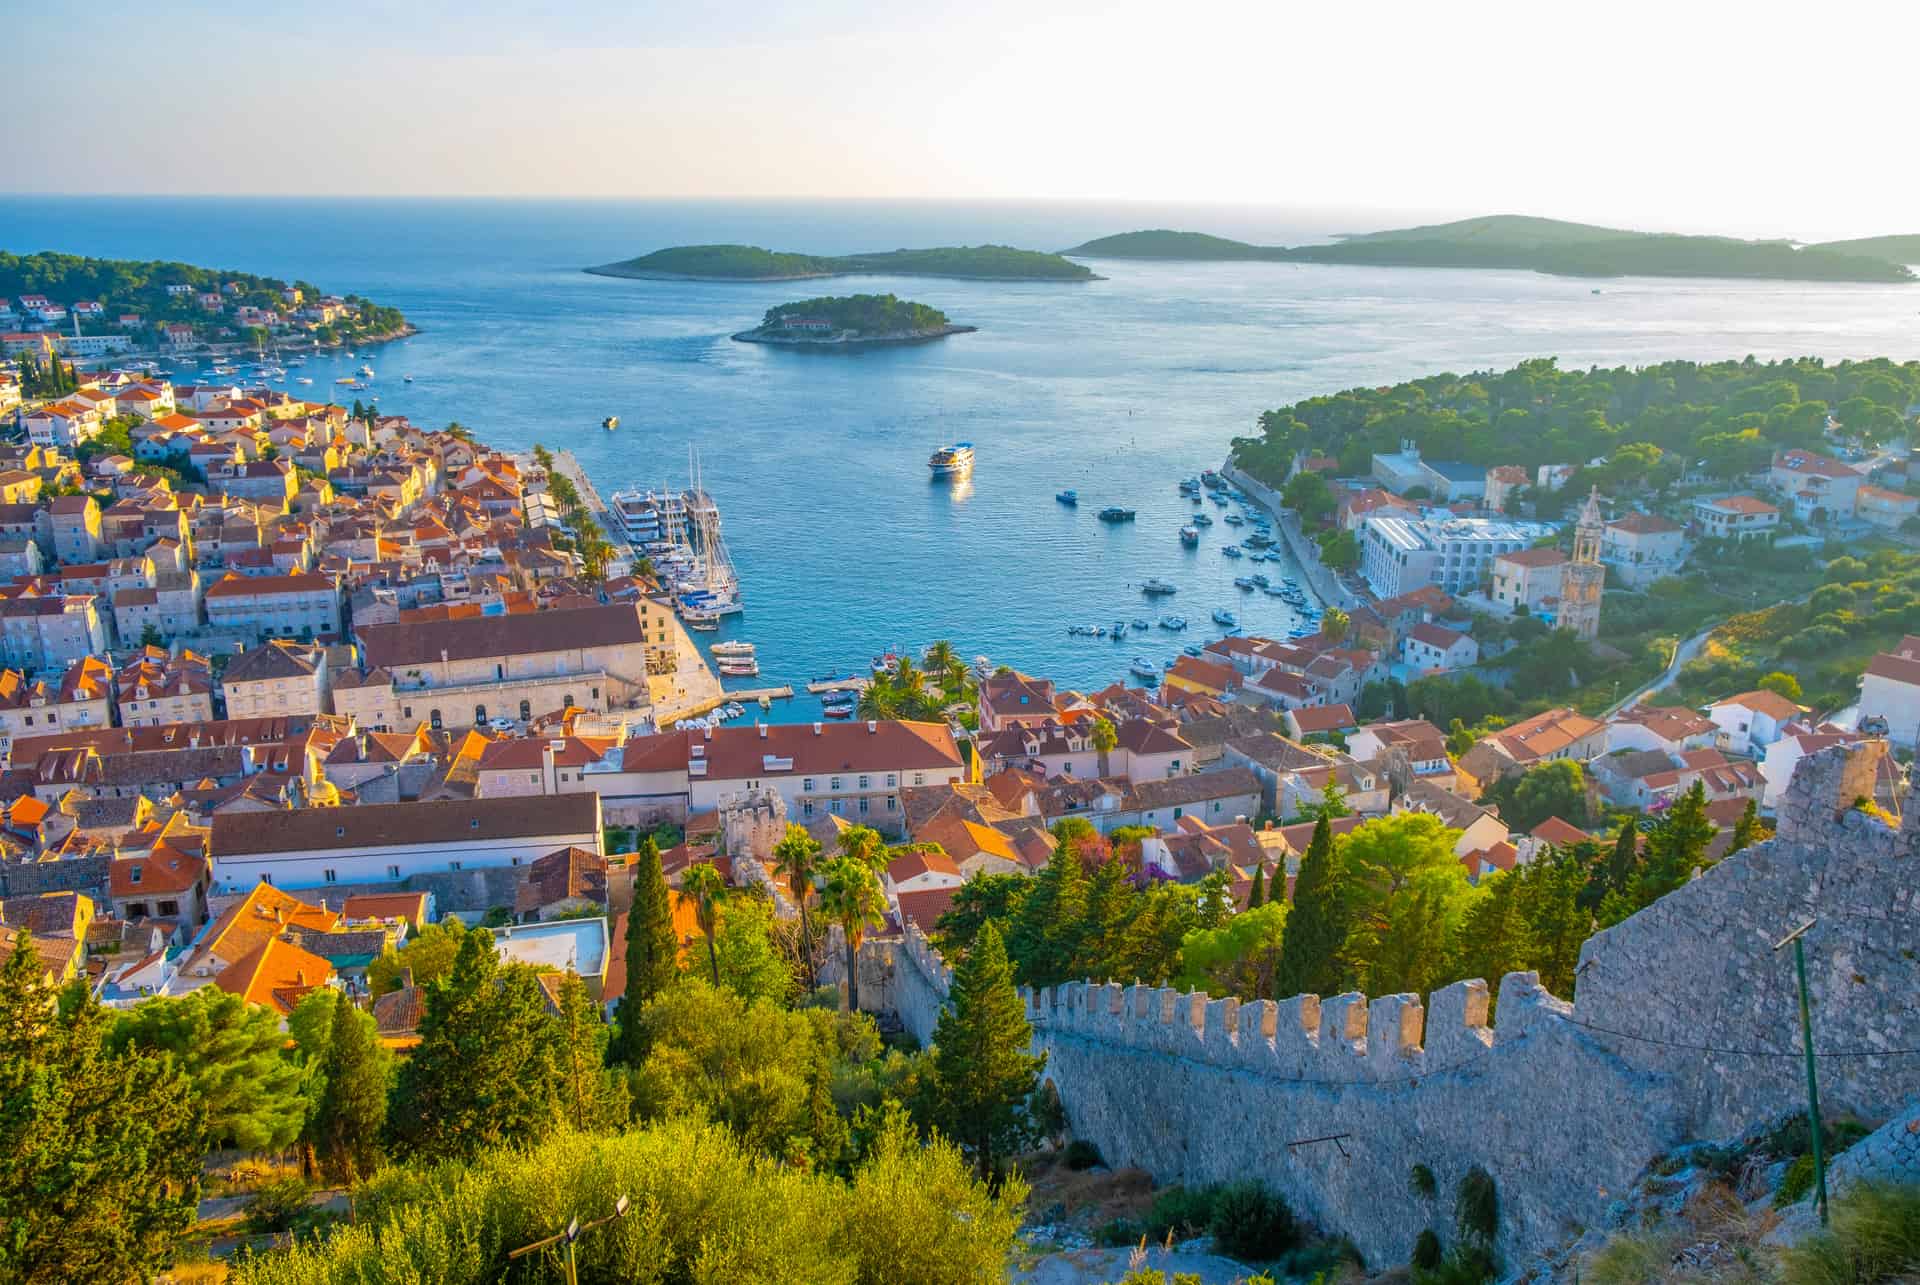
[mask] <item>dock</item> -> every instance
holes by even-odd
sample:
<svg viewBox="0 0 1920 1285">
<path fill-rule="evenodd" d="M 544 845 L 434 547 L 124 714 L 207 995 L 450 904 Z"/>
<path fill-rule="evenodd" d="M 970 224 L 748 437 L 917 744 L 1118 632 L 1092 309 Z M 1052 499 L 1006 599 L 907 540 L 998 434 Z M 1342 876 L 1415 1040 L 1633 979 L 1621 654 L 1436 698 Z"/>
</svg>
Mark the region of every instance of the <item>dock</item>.
<svg viewBox="0 0 1920 1285">
<path fill-rule="evenodd" d="M 869 687 L 871 679 L 863 677 L 849 677 L 851 678 L 813 681 L 806 683 L 806 689 L 809 694 L 822 694 L 841 691 L 863 692 Z"/>
<path fill-rule="evenodd" d="M 744 704 L 776 699 L 790 699 L 796 694 L 791 684 L 774 687 L 729 689 L 724 693 L 727 700 Z"/>
</svg>

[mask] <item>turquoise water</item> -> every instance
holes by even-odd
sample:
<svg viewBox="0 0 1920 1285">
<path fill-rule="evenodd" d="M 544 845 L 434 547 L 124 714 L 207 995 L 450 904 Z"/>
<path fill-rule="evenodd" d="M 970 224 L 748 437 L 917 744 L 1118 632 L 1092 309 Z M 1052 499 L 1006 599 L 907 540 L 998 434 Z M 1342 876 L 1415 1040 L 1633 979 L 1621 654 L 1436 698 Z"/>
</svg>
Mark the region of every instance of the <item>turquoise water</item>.
<svg viewBox="0 0 1920 1285">
<path fill-rule="evenodd" d="M 721 633 L 758 642 L 764 684 L 862 667 L 878 651 L 950 637 L 958 649 L 1085 687 L 1120 679 L 1136 654 L 1160 662 L 1218 632 L 1208 615 L 1225 605 L 1253 632 L 1284 631 L 1293 621 L 1284 603 L 1230 584 L 1254 569 L 1219 552 L 1238 532 L 1217 519 L 1195 551 L 1181 548 L 1175 532 L 1193 506 L 1174 491 L 1177 479 L 1216 464 L 1263 409 L 1340 388 L 1556 354 L 1568 365 L 1797 355 L 1914 357 L 1920 348 L 1920 287 L 1633 280 L 1595 284 L 1520 273 L 1257 264 L 1095 263 L 1107 280 L 1076 286 L 874 278 L 759 285 L 635 282 L 585 276 L 578 268 L 678 243 L 735 240 L 821 254 L 986 240 L 1050 249 L 1129 228 L 1169 225 L 1282 242 L 1404 221 L 1282 211 L 1015 205 L 193 200 L 0 197 L 0 248 L 184 260 L 307 280 L 400 306 L 423 333 L 374 351 L 380 407 L 434 427 L 456 418 L 497 446 L 571 446 L 601 491 L 685 480 L 688 445 L 698 446 L 742 578 L 748 611 Z M 729 341 L 771 305 L 810 294 L 895 291 L 981 329 L 927 346 L 828 356 Z M 1068 636 L 1067 625 L 1162 615 L 1185 615 L 1185 635 L 1155 629 L 1121 643 Z M 979 457 L 970 485 L 931 484 L 925 458 L 937 444 L 970 439 Z M 319 397 L 358 362 L 343 358 L 306 365 Z M 1180 584 L 1178 596 L 1149 603 L 1134 586 L 1150 575 Z M 1138 510 L 1137 523 L 1109 528 L 1093 515 L 1109 502 Z M 775 709 L 775 717 L 812 717 L 817 706 L 803 699 Z M 1081 493 L 1077 511 L 1052 498 L 1068 486 Z"/>
</svg>

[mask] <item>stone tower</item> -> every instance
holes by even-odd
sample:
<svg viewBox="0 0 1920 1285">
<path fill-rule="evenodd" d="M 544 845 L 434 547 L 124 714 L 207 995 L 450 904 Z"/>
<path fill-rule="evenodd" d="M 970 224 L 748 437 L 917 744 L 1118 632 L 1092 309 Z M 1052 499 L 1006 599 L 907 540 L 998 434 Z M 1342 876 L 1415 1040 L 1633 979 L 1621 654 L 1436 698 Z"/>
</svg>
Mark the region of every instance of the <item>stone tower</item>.
<svg viewBox="0 0 1920 1285">
<path fill-rule="evenodd" d="M 1597 635 L 1605 575 L 1605 570 L 1599 559 L 1604 526 L 1595 487 L 1590 493 L 1576 526 L 1572 561 L 1564 571 L 1558 625 L 1583 640 L 1592 641 Z"/>
</svg>

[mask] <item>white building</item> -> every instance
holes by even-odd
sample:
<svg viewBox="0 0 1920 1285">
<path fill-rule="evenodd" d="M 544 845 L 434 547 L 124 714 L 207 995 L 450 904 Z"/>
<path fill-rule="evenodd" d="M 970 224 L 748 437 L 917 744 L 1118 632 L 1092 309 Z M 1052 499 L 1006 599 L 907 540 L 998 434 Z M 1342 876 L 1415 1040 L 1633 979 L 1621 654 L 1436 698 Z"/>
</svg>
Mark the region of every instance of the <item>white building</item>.
<svg viewBox="0 0 1920 1285">
<path fill-rule="evenodd" d="M 1553 534 L 1553 528 L 1544 524 L 1503 519 L 1455 518 L 1413 520 L 1390 516 L 1367 518 L 1360 531 L 1362 573 L 1380 598 L 1396 597 L 1433 584 L 1453 594 L 1474 590 L 1484 577 L 1491 577 L 1494 558 L 1526 548 L 1538 539 Z"/>
<path fill-rule="evenodd" d="M 1865 478 L 1859 471 L 1835 458 L 1796 448 L 1776 456 L 1769 471 L 1769 482 L 1790 500 L 1795 515 L 1806 520 L 1831 520 L 1853 516 L 1857 493 Z"/>
<path fill-rule="evenodd" d="M 1780 738 L 1787 726 L 1805 715 L 1806 709 L 1776 692 L 1756 690 L 1729 697 L 1708 706 L 1707 714 L 1718 730 L 1718 740 L 1721 748 L 1735 753 L 1756 756 Z"/>
<path fill-rule="evenodd" d="M 578 847 L 603 855 L 602 819 L 598 795 L 589 793 L 516 798 L 358 805 L 353 807 L 215 813 L 209 844 L 216 886 L 223 893 L 243 892 L 262 881 L 286 890 L 328 887 L 337 884 L 394 883 L 416 875 L 524 865 L 561 848 Z"/>
<path fill-rule="evenodd" d="M 966 779 L 965 764 L 946 724 L 889 720 L 878 721 L 725 727 L 688 735 L 687 752 L 690 809 L 695 812 L 713 811 L 723 796 L 769 787 L 784 796 L 790 818 L 801 824 L 829 814 L 895 834 L 905 824 L 899 792 L 907 787 L 958 783 Z"/>
<path fill-rule="evenodd" d="M 1862 724 L 1871 719 L 1884 719 L 1888 738 L 1898 744 L 1913 745 L 1920 740 L 1920 636 L 1908 635 L 1892 652 L 1877 654 L 1869 663 L 1862 679 L 1859 708 Z"/>
<path fill-rule="evenodd" d="M 1551 546 L 1518 550 L 1497 556 L 1493 562 L 1493 581 L 1490 597 L 1512 615 L 1524 605 L 1530 613 L 1540 614 L 1560 598 L 1568 558 L 1563 551 Z"/>
<path fill-rule="evenodd" d="M 1703 538 L 1745 540 L 1770 538 L 1778 528 L 1780 511 L 1774 506 L 1747 494 L 1695 500 L 1692 509 L 1693 518 Z"/>
<path fill-rule="evenodd" d="M 1603 530 L 1601 562 L 1615 570 L 1625 584 L 1633 588 L 1640 588 L 1656 580 L 1677 574 L 1685 558 L 1686 544 L 1684 528 L 1658 515 L 1641 512 L 1630 512 L 1607 524 Z"/>
</svg>

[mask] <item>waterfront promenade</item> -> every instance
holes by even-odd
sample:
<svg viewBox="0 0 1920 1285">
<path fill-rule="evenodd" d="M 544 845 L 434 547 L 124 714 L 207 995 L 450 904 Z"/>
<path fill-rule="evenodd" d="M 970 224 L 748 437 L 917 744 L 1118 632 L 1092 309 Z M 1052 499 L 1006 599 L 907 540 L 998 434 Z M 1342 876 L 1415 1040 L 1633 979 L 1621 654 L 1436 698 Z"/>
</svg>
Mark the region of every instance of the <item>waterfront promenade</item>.
<svg viewBox="0 0 1920 1285">
<path fill-rule="evenodd" d="M 1229 461 L 1220 468 L 1221 475 L 1241 489 L 1258 504 L 1274 515 L 1278 529 L 1316 596 L 1324 606 L 1338 606 L 1349 611 L 1360 603 L 1354 594 L 1347 590 L 1336 575 L 1321 562 L 1316 545 L 1299 527 L 1296 513 L 1284 506 L 1278 494 L 1264 484 L 1244 474 Z"/>
</svg>

